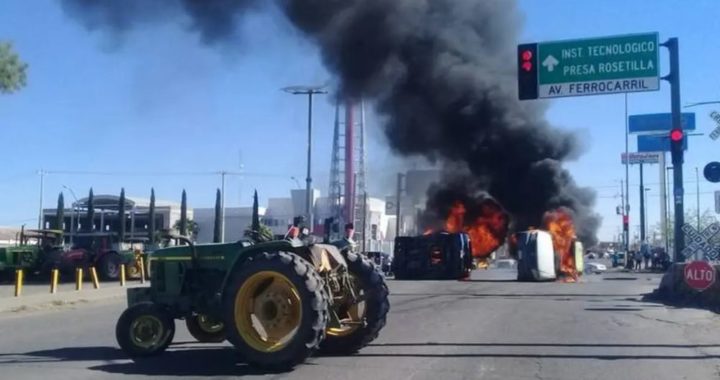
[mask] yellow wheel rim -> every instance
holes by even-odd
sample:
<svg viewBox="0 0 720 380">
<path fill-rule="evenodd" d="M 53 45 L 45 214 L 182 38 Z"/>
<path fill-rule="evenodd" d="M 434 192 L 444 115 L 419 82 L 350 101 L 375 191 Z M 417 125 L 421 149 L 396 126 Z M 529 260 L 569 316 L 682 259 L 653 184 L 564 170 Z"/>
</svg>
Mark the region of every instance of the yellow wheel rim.
<svg viewBox="0 0 720 380">
<path fill-rule="evenodd" d="M 285 276 L 277 272 L 269 271 L 261 271 L 248 278 L 241 286 L 236 295 L 234 309 L 234 314 L 237 330 L 244 341 L 254 349 L 263 352 L 274 352 L 283 348 L 296 334 L 302 321 L 302 301 L 295 285 Z"/>
<path fill-rule="evenodd" d="M 199 328 L 208 333 L 216 333 L 222 331 L 224 327 L 223 323 L 214 319 L 203 314 L 197 315 L 197 321 Z"/>
<path fill-rule="evenodd" d="M 340 320 L 340 327 L 329 327 L 326 332 L 329 336 L 343 337 L 351 334 L 359 328 L 361 327 L 366 313 L 366 306 L 365 301 L 355 303 L 350 299 L 346 297 L 345 302 L 339 304 L 334 308 Z M 354 276 L 350 275 L 350 280 L 353 285 L 353 291 L 357 297 L 364 298 L 364 292 L 359 284 L 359 280 Z"/>
<path fill-rule="evenodd" d="M 133 321 L 130 328 L 130 337 L 134 344 L 145 349 L 150 349 L 161 344 L 164 338 L 164 334 L 165 330 L 161 321 L 157 317 L 150 315 L 143 315 Z"/>
</svg>

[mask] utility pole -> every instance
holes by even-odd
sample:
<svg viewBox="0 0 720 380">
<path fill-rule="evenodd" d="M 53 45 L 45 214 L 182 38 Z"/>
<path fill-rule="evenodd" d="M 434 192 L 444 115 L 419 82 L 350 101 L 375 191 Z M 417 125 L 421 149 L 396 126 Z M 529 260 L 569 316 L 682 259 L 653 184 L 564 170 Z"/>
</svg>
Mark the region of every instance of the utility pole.
<svg viewBox="0 0 720 380">
<path fill-rule="evenodd" d="M 667 204 L 666 175 L 665 152 L 661 152 L 659 156 L 659 165 L 660 191 L 660 215 L 661 237 L 664 243 L 666 248 L 666 253 L 668 248 L 667 213 Z"/>
<path fill-rule="evenodd" d="M 641 242 L 645 241 L 646 234 L 645 227 L 645 193 L 644 182 L 643 167 L 643 163 L 639 163 L 640 185 L 640 238 Z"/>
<path fill-rule="evenodd" d="M 628 111 L 628 96 L 626 92 L 624 95 L 624 105 L 625 113 L 624 117 L 625 127 L 625 152 L 626 156 L 625 169 L 625 188 L 624 193 L 627 198 L 623 208 L 624 216 L 623 224 L 625 239 L 625 251 L 629 253 L 629 215 L 630 203 L 629 198 L 630 194 L 629 189 L 629 163 L 630 159 L 629 152 L 629 134 Z"/>
<path fill-rule="evenodd" d="M 685 258 L 682 253 L 685 247 L 685 243 L 684 234 L 682 230 L 684 223 L 684 198 L 683 175 L 683 154 L 682 149 L 677 153 L 673 152 L 672 156 L 673 168 L 673 195 L 675 208 L 674 243 L 674 262 L 684 262 Z M 680 92 L 679 53 L 679 45 L 678 38 L 669 38 L 666 42 L 660 45 L 667 48 L 669 52 L 670 64 L 670 71 L 668 75 L 662 78 L 671 84 L 671 100 L 672 122 L 673 130 L 679 130 L 681 133 L 683 129 L 681 117 Z"/>
<path fill-rule="evenodd" d="M 700 233 L 701 223 L 700 200 L 700 196 L 699 179 L 699 172 L 698 167 L 695 167 L 696 177 L 696 185 L 697 205 L 697 229 L 698 233 Z"/>
<path fill-rule="evenodd" d="M 362 252 L 365 253 L 367 252 L 366 248 L 366 244 L 367 238 L 366 239 L 367 221 L 367 203 L 368 199 L 367 192 L 363 192 L 363 219 L 362 240 Z"/>
<path fill-rule="evenodd" d="M 38 224 L 38 228 L 39 230 L 43 228 L 43 221 L 44 217 L 43 212 L 43 204 L 44 182 L 44 177 L 45 173 L 43 169 L 40 169 L 38 173 L 40 176 L 39 200 L 39 207 Z"/>
<path fill-rule="evenodd" d="M 671 225 L 670 214 L 670 197 L 666 197 L 666 223 L 664 226 L 666 233 L 666 252 L 669 256 L 670 243 L 669 245 L 670 237 L 669 230 Z M 663 185 L 667 187 L 666 193 L 669 193 L 669 174 L 666 174 L 665 179 L 666 177 L 666 183 Z M 665 168 L 667 173 L 674 168 L 670 166 Z"/>
<path fill-rule="evenodd" d="M 221 203 L 220 238 L 220 242 L 224 243 L 225 231 L 225 182 L 227 171 L 221 171 Z"/>
<path fill-rule="evenodd" d="M 398 173 L 397 178 L 397 182 L 396 205 L 396 237 L 401 235 L 401 208 L 400 204 L 401 202 L 402 184 L 404 175 L 402 173 Z"/>
<path fill-rule="evenodd" d="M 624 182 L 622 179 L 620 188 L 621 192 L 621 211 L 623 226 L 623 234 L 622 232 L 623 240 L 623 244 L 627 253 L 629 250 L 629 218 L 625 205 L 625 187 Z"/>
<path fill-rule="evenodd" d="M 326 94 L 328 91 L 323 90 L 324 86 L 319 87 L 297 86 L 283 88 L 283 91 L 295 95 L 308 95 L 308 130 L 307 153 L 307 165 L 306 188 L 306 195 L 305 214 L 309 229 L 312 233 L 314 224 L 311 205 L 312 201 L 312 196 L 311 191 L 312 187 L 311 168 L 312 146 L 312 115 L 313 95 L 318 94 Z"/>
</svg>

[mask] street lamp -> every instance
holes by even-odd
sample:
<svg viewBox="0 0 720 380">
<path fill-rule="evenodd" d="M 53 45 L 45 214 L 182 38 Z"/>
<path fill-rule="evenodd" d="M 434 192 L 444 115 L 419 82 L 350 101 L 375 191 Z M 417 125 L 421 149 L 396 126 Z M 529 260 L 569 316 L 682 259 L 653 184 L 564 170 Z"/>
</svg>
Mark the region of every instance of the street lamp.
<svg viewBox="0 0 720 380">
<path fill-rule="evenodd" d="M 302 188 L 301 187 L 299 183 L 299 182 L 296 177 L 292 176 L 289 178 L 294 181 L 298 189 Z"/>
<path fill-rule="evenodd" d="M 293 86 L 283 88 L 282 90 L 290 94 L 297 95 L 308 95 L 308 130 L 307 153 L 307 166 L 306 189 L 306 197 L 305 214 L 307 219 L 309 231 L 313 231 L 313 216 L 311 206 L 312 201 L 311 190 L 312 186 L 311 171 L 312 134 L 312 107 L 313 95 L 318 94 L 325 94 L 328 92 L 324 90 L 325 86 Z"/>
</svg>

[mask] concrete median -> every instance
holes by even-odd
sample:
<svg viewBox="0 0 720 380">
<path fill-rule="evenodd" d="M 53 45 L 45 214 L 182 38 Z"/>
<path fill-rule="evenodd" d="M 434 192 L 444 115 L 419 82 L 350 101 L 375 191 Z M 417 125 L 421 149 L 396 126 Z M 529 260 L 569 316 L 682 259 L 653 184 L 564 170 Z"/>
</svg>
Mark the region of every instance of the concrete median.
<svg viewBox="0 0 720 380">
<path fill-rule="evenodd" d="M 125 299 L 127 288 L 138 286 L 145 286 L 138 283 L 133 283 L 123 287 L 116 284 L 109 284 L 96 290 L 91 287 L 85 287 L 77 292 L 75 283 L 64 283 L 59 286 L 57 292 L 53 294 L 49 293 L 47 285 L 25 285 L 22 296 L 18 297 L 13 296 L 13 286 L 8 286 L 4 285 L 0 286 L 0 313 L 5 313 L 56 309 L 98 301 L 114 299 Z"/>
<path fill-rule="evenodd" d="M 691 307 L 705 309 L 717 312 L 720 312 L 720 282 L 715 280 L 720 265 L 708 265 L 708 268 L 713 269 L 711 282 L 709 278 L 705 289 L 699 290 L 690 286 L 687 277 L 690 276 L 691 282 L 693 274 L 687 272 L 686 270 L 688 263 L 678 263 L 671 266 L 664 275 L 658 288 L 643 298 L 652 301 L 657 301 L 668 305 L 680 307 Z"/>
</svg>

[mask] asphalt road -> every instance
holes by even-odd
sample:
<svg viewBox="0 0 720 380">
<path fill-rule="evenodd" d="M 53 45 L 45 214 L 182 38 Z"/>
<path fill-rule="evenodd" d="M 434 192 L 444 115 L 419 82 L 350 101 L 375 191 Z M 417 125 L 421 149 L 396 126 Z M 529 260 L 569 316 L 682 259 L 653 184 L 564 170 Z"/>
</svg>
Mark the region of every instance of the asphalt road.
<svg viewBox="0 0 720 380">
<path fill-rule="evenodd" d="M 513 282 L 513 271 L 489 270 L 474 273 L 471 282 L 403 282 L 390 280 L 391 310 L 387 326 L 376 341 L 356 355 L 348 357 L 316 357 L 292 372 L 283 374 L 262 374 L 240 363 L 228 345 L 202 345 L 193 343 L 183 324 L 179 324 L 175 342 L 163 356 L 137 363 L 127 360 L 117 346 L 114 337 L 115 321 L 126 305 L 118 299 L 71 306 L 67 309 L 0 314 L 0 377 L 4 379 L 152 379 L 233 378 L 244 374 L 247 378 L 298 379 L 611 379 L 720 379 L 720 317 L 707 311 L 671 308 L 641 301 L 641 295 L 652 290 L 659 282 L 659 275 L 615 273 L 587 276 L 578 284 Z"/>
</svg>

